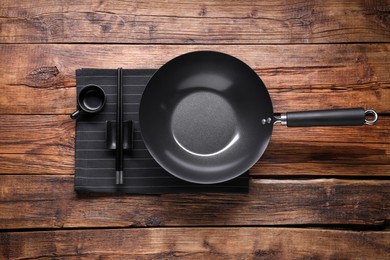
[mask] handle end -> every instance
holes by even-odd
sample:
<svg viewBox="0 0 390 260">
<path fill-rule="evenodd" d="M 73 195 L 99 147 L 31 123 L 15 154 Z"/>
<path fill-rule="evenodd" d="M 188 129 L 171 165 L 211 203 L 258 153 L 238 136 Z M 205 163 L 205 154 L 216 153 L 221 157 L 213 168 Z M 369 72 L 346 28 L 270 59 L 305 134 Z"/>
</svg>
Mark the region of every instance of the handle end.
<svg viewBox="0 0 390 260">
<path fill-rule="evenodd" d="M 373 125 L 377 122 L 378 118 L 379 118 L 377 113 L 376 111 L 372 109 L 367 109 L 369 110 L 365 110 L 365 124 L 368 125 Z M 368 117 L 370 117 L 373 116 L 373 119 L 369 120 Z"/>
</svg>

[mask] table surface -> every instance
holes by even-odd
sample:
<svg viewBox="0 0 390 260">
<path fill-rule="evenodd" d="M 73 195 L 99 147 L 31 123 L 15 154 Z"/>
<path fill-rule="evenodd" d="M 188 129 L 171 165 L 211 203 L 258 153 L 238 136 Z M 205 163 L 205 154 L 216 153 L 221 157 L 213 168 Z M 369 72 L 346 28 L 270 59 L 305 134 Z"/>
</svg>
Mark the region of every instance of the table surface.
<svg viewBox="0 0 390 260">
<path fill-rule="evenodd" d="M 162 259 L 180 257 L 188 259 L 247 259 L 253 258 L 278 259 L 357 258 L 388 259 L 390 254 L 390 51 L 390 1 L 286 1 L 237 1 L 233 0 L 185 1 L 154 0 L 148 1 L 124 1 L 102 0 L 79 1 L 25 0 L 19 1 L 3 0 L 0 7 L 0 229 L 0 259 L 44 258 L 113 258 Z M 276 112 L 349 107 L 375 108 L 381 116 L 376 126 L 299 128 L 276 127 L 267 151 L 251 170 L 249 194 L 205 194 L 120 195 L 76 194 L 73 189 L 75 124 L 68 116 L 76 107 L 75 70 L 79 68 L 157 68 L 175 56 L 194 50 L 217 50 L 236 56 L 252 67 L 268 87 Z"/>
</svg>

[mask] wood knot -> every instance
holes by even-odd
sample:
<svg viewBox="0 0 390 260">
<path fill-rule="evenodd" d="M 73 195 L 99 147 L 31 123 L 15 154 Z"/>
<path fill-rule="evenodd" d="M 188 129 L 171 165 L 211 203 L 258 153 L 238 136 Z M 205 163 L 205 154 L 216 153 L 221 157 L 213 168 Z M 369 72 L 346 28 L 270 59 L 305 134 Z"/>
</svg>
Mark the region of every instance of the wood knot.
<svg viewBox="0 0 390 260">
<path fill-rule="evenodd" d="M 146 226 L 161 226 L 163 224 L 163 220 L 160 217 L 156 216 L 149 216 L 151 217 L 147 217 L 145 222 Z"/>
<path fill-rule="evenodd" d="M 257 17 L 258 11 L 256 8 L 253 8 L 250 13 L 250 17 Z"/>
<path fill-rule="evenodd" d="M 256 259 L 262 258 L 260 259 L 265 258 L 269 258 L 267 257 L 276 258 L 274 257 L 278 258 L 279 252 L 275 250 L 269 249 L 271 250 L 265 250 L 259 249 L 254 252 L 254 255 Z"/>
<path fill-rule="evenodd" d="M 198 15 L 202 17 L 206 16 L 207 12 L 207 8 L 204 6 L 202 6 L 198 14 L 200 14 Z"/>
<path fill-rule="evenodd" d="M 49 66 L 45 67 L 42 67 L 35 69 L 29 73 L 25 78 L 29 81 L 25 84 L 32 87 L 52 87 L 54 83 L 55 84 L 58 84 L 61 79 L 57 76 L 61 73 L 60 72 L 56 66 Z"/>
<path fill-rule="evenodd" d="M 102 32 L 106 33 L 110 31 L 112 28 L 113 27 L 109 24 L 102 24 L 101 26 Z"/>
<path fill-rule="evenodd" d="M 53 67 L 41 67 L 36 69 L 32 71 L 27 75 L 27 79 L 32 79 L 47 80 L 58 75 L 59 73 L 59 71 L 57 67 L 55 66 Z"/>
</svg>

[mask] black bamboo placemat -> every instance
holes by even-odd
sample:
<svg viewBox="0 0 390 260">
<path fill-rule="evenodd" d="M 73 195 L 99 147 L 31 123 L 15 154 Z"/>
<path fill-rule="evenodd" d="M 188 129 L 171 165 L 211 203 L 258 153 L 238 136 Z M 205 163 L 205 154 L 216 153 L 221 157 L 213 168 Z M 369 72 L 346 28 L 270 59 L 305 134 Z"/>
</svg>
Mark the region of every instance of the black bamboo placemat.
<svg viewBox="0 0 390 260">
<path fill-rule="evenodd" d="M 124 183 L 120 185 L 115 185 L 115 150 L 106 150 L 105 139 L 105 129 L 106 119 L 115 121 L 116 115 L 117 69 L 78 69 L 76 73 L 77 93 L 85 86 L 89 84 L 96 84 L 103 88 L 107 96 L 107 102 L 102 111 L 94 115 L 80 115 L 76 123 L 75 180 L 75 192 L 123 193 L 154 194 L 189 192 L 248 192 L 249 173 L 246 173 L 233 180 L 224 183 L 209 185 L 194 184 L 179 179 L 166 172 L 151 156 L 145 147 L 139 127 L 138 114 L 139 103 L 144 89 L 150 78 L 156 70 L 152 69 L 123 70 L 123 107 L 124 121 L 129 120 L 133 121 L 134 130 L 133 149 L 129 151 L 124 151 Z"/>
</svg>

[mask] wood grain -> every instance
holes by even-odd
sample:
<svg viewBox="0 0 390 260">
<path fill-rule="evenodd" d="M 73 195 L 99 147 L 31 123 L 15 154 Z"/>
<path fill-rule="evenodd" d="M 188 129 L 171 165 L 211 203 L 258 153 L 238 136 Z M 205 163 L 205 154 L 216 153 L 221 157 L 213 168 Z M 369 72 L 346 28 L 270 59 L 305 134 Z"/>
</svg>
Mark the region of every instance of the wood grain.
<svg viewBox="0 0 390 260">
<path fill-rule="evenodd" d="M 388 199 L 390 194 L 390 180 L 365 181 L 330 179 L 302 180 L 281 180 L 259 179 L 250 181 L 250 193 L 243 194 L 172 194 L 148 196 L 142 195 L 121 196 L 116 195 L 77 194 L 73 190 L 74 183 L 72 176 L 0 175 L 0 229 L 41 228 L 102 227 L 151 226 L 211 226 L 286 225 L 382 225 L 390 218 L 390 203 Z"/>
<path fill-rule="evenodd" d="M 0 122 L 2 122 L 0 126 L 0 153 L 9 154 L 23 154 L 21 153 L 46 155 L 69 156 L 74 155 L 74 149 L 75 125 L 75 121 L 71 120 L 69 116 L 59 115 L 0 115 Z"/>
<path fill-rule="evenodd" d="M 91 258 L 118 259 L 169 259 L 173 258 L 192 259 L 344 259 L 386 259 L 390 253 L 390 232 L 362 232 L 310 229 L 286 228 L 166 228 L 137 229 L 114 229 L 34 232 L 18 232 L 0 233 L 0 247 L 1 257 L 9 259 Z"/>
<path fill-rule="evenodd" d="M 54 258 L 87 259 L 169 259 L 173 258 L 202 259 L 388 259 L 390 254 L 390 151 L 390 1 L 344 0 L 275 1 L 231 0 L 176 1 L 172 0 L 124 0 L 54 1 L 50 0 L 22 1 L 2 0 L 0 6 L 0 181 L 0 259 L 50 259 Z M 261 160 L 251 170 L 250 190 L 248 194 L 181 194 L 147 195 L 79 194 L 74 193 L 74 122 L 67 117 L 75 108 L 75 70 L 81 68 L 158 68 L 173 57 L 195 50 L 216 50 L 236 56 L 254 69 L 269 89 L 276 113 L 289 111 L 351 107 L 374 108 L 381 114 L 379 123 L 372 127 L 315 128 L 295 129 L 275 126 L 272 140 Z"/>
<path fill-rule="evenodd" d="M 51 0 L 21 1 L 3 0 L 0 12 L 1 29 L 0 34 L 0 41 L 4 43 L 80 43 L 87 42 L 114 43 L 143 43 L 218 44 L 310 43 L 349 42 L 390 42 L 390 30 L 389 17 L 390 5 L 388 1 L 339 1 L 335 0 L 319 1 L 291 1 L 287 0 L 261 1 L 208 0 L 204 1 L 164 1 L 160 0 L 146 1 L 116 1 L 112 0 L 102 1 L 94 0 L 86 2 L 74 1 L 60 2 L 54 5 Z"/>
<path fill-rule="evenodd" d="M 281 126 L 275 126 L 270 145 L 261 159 L 251 170 L 251 176 L 264 175 L 272 176 L 281 175 L 300 175 L 349 176 L 390 176 L 390 117 L 382 117 L 376 126 L 345 127 L 295 128 L 289 128 Z M 74 174 L 74 122 L 68 116 L 62 115 L 0 115 L 0 144 L 0 174 Z"/>
<path fill-rule="evenodd" d="M 74 157 L 67 155 L 59 155 L 37 154 L 26 153 L 22 154 L 14 153 L 6 154 L 0 153 L 0 174 L 74 174 Z"/>
<path fill-rule="evenodd" d="M 0 93 L 0 114 L 69 114 L 75 109 L 75 70 L 88 67 L 99 68 L 158 68 L 170 59 L 187 52 L 199 50 L 214 50 L 228 53 L 241 59 L 254 69 L 262 79 L 269 90 L 276 112 L 347 107 L 359 107 L 374 108 L 381 113 L 390 113 L 390 75 L 387 70 L 390 65 L 390 56 L 384 54 L 390 52 L 390 44 L 354 45 L 272 45 L 257 46 L 247 45 L 243 46 L 211 45 L 198 46 L 146 45 L 65 45 L 46 45 L 4 44 L 0 47 L 0 58 L 6 66 L 0 67 Z"/>
</svg>

